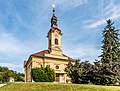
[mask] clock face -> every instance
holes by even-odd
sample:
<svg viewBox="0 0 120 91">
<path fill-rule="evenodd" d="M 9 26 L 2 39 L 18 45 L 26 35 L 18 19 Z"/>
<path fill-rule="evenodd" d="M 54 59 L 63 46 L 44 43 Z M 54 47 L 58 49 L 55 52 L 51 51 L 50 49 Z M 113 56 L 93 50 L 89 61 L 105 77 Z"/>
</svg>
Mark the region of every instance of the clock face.
<svg viewBox="0 0 120 91">
<path fill-rule="evenodd" d="M 58 34 L 56 32 L 55 37 L 58 37 Z"/>
</svg>

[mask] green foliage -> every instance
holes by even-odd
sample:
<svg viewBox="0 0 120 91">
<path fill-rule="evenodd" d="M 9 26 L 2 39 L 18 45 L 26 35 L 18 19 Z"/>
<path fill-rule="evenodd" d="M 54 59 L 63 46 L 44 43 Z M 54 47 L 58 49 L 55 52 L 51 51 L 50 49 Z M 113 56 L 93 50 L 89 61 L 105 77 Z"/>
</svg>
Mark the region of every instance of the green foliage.
<svg viewBox="0 0 120 91">
<path fill-rule="evenodd" d="M 9 82 L 9 77 L 5 71 L 2 76 L 3 76 L 3 80 L 2 81 L 3 83 L 8 82 Z"/>
<path fill-rule="evenodd" d="M 0 74 L 2 77 L 2 82 L 4 83 L 5 82 L 9 82 L 9 78 L 12 77 L 16 80 L 14 81 L 23 81 L 24 75 L 23 73 L 17 73 L 16 71 L 10 70 L 6 67 L 1 67 L 0 65 Z"/>
<path fill-rule="evenodd" d="M 3 78 L 2 74 L 1 76 L 0 74 L 0 84 L 2 82 Z"/>
<path fill-rule="evenodd" d="M 95 64 L 91 64 L 87 61 L 83 62 L 79 62 L 79 60 L 76 60 L 76 63 L 73 65 L 72 63 L 68 63 L 68 64 L 65 70 L 67 74 L 71 79 L 72 82 L 74 83 L 87 84 L 89 83 L 101 85 L 106 85 L 115 84 L 116 82 L 120 82 L 120 65 L 119 63 L 103 64 L 99 61 L 93 63 Z"/>
<path fill-rule="evenodd" d="M 37 82 L 51 82 L 55 81 L 55 74 L 54 70 L 50 68 L 51 67 L 47 65 L 46 67 L 37 68 L 33 68 L 31 72 L 31 74 L 33 78 L 34 81 Z"/>
<path fill-rule="evenodd" d="M 94 75 L 95 79 L 95 83 L 93 84 L 99 84 L 106 85 L 115 84 L 116 82 L 120 82 L 120 64 L 119 63 L 115 63 L 107 64 L 109 63 L 103 64 L 105 63 L 102 64 L 101 62 L 101 65 L 97 66 L 95 65 L 97 69 L 96 70 L 96 74 Z"/>
<path fill-rule="evenodd" d="M 13 70 L 9 70 L 6 72 L 9 77 L 14 77 L 15 74 Z"/>
<path fill-rule="evenodd" d="M 113 25 L 115 23 L 111 23 L 113 22 L 109 19 L 107 22 L 107 26 L 104 28 L 103 33 L 103 39 L 102 44 L 103 42 L 102 49 L 102 55 L 99 57 L 102 57 L 101 60 L 104 64 L 105 63 L 115 62 L 118 61 L 116 62 L 120 61 L 120 45 L 118 36 L 119 34 L 118 33 L 118 29 L 117 31 Z"/>
<path fill-rule="evenodd" d="M 6 67 L 1 67 L 0 65 L 0 72 L 4 72 L 10 70 Z"/>
<path fill-rule="evenodd" d="M 15 73 L 14 77 L 15 81 L 25 81 L 23 80 L 24 78 L 24 74 L 22 73 Z"/>
<path fill-rule="evenodd" d="M 89 61 L 81 62 L 80 64 L 80 60 L 76 60 L 76 62 L 73 66 L 73 64 L 69 62 L 65 70 L 67 74 L 71 79 L 72 82 L 75 83 L 80 83 L 85 84 L 89 83 L 89 79 L 90 80 L 92 76 L 89 74 L 93 74 L 89 72 L 92 72 L 93 65 L 88 62 Z"/>
</svg>

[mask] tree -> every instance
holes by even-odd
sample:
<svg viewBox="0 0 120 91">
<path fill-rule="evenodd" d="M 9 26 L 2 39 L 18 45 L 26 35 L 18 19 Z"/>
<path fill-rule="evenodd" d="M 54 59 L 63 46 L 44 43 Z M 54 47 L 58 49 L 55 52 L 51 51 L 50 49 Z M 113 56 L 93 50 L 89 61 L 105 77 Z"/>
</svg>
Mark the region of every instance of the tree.
<svg viewBox="0 0 120 91">
<path fill-rule="evenodd" d="M 14 77 L 15 81 L 25 81 L 23 80 L 24 78 L 24 74 L 23 73 L 19 73 L 15 72 Z"/>
<path fill-rule="evenodd" d="M 4 76 L 0 75 L 0 83 L 2 83 L 3 77 Z"/>
<path fill-rule="evenodd" d="M 118 35 L 118 29 L 117 31 L 113 25 L 114 23 L 109 19 L 107 22 L 107 26 L 104 28 L 103 33 L 103 39 L 102 44 L 103 42 L 102 49 L 102 55 L 99 57 L 102 57 L 101 60 L 104 64 L 105 63 L 115 62 L 118 61 L 116 62 L 120 61 L 120 56 L 119 58 L 120 54 L 120 47 Z"/>
<path fill-rule="evenodd" d="M 0 72 L 5 72 L 9 70 L 7 67 L 1 67 L 0 65 Z"/>
<path fill-rule="evenodd" d="M 114 62 L 110 64 L 104 64 L 99 61 L 94 62 L 94 64 L 91 64 L 87 61 L 83 62 L 79 62 L 79 61 L 78 59 L 74 65 L 72 63 L 68 63 L 68 64 L 65 70 L 67 74 L 71 79 L 71 82 L 74 83 L 86 84 L 90 83 L 100 85 L 106 85 L 115 84 L 116 82 L 120 82 L 120 64 L 116 62 Z"/>
<path fill-rule="evenodd" d="M 92 74 L 93 70 L 93 65 L 88 62 L 89 61 L 81 62 L 79 61 L 81 60 L 76 60 L 76 62 L 73 66 L 73 64 L 69 62 L 66 68 L 65 69 L 65 70 L 67 74 L 71 79 L 71 82 L 75 83 L 88 84 L 93 77 L 93 72 Z"/>
<path fill-rule="evenodd" d="M 46 67 L 37 68 L 33 68 L 31 72 L 32 77 L 35 82 L 51 82 L 55 81 L 55 74 L 54 70 L 50 68 L 51 67 L 47 65 Z"/>
<path fill-rule="evenodd" d="M 116 62 L 109 64 L 103 64 L 100 66 L 99 66 L 97 70 L 97 74 L 95 76 L 96 81 L 95 84 L 106 85 L 115 84 L 116 82 L 120 82 L 120 64 Z"/>
<path fill-rule="evenodd" d="M 65 69 L 66 72 L 69 77 L 72 77 L 72 70 L 74 66 L 70 61 L 69 61 L 66 68 Z"/>
<path fill-rule="evenodd" d="M 120 61 L 120 45 L 118 36 L 119 34 L 118 35 L 118 30 L 115 30 L 115 26 L 114 28 L 113 24 L 110 19 L 107 22 L 107 26 L 104 28 L 103 33 L 103 39 L 102 44 L 103 42 L 102 49 L 102 53 L 100 57 L 102 57 L 101 60 L 102 61 L 97 61 L 93 63 L 95 64 L 91 64 L 87 61 L 83 62 L 77 62 L 80 60 L 76 60 L 75 66 L 74 64 L 73 66 L 70 62 L 67 66 L 65 70 L 68 75 L 71 79 L 72 82 L 75 83 L 81 83 L 83 84 L 90 83 L 102 85 L 106 85 L 115 84 L 116 82 L 120 82 L 120 63 L 119 65 Z"/>
<path fill-rule="evenodd" d="M 14 77 L 15 74 L 13 70 L 9 70 L 6 72 L 9 77 Z"/>
<path fill-rule="evenodd" d="M 3 74 L 3 82 L 9 82 L 9 77 L 5 71 Z"/>
<path fill-rule="evenodd" d="M 12 77 L 16 80 L 14 81 L 23 81 L 24 75 L 23 73 L 17 73 L 16 71 L 10 70 L 6 67 L 1 67 L 0 65 L 0 75 L 2 75 L 2 82 L 9 82 L 11 76 Z"/>
</svg>

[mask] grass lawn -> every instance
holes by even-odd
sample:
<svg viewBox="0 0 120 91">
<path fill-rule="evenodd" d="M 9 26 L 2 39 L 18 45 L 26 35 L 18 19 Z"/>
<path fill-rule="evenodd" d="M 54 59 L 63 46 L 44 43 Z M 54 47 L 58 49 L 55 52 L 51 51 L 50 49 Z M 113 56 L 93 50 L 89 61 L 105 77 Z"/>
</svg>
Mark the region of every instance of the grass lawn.
<svg viewBox="0 0 120 91">
<path fill-rule="evenodd" d="M 82 84 L 71 84 L 57 83 L 30 83 L 32 82 L 27 83 L 23 82 L 25 83 L 10 83 L 0 88 L 0 91 L 120 91 L 120 87 L 118 86 L 106 86 L 94 85 L 90 85 L 84 84 L 86 85 Z"/>
</svg>

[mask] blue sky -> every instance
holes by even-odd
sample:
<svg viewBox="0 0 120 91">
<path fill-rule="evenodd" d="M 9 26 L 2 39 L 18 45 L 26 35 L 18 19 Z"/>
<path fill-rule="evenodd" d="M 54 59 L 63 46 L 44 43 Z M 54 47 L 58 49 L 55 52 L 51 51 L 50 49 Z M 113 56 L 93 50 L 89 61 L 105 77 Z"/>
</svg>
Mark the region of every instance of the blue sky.
<svg viewBox="0 0 120 91">
<path fill-rule="evenodd" d="M 56 3 L 56 12 L 55 12 L 58 19 L 58 26 L 62 31 L 63 34 L 62 39 L 62 45 L 63 53 L 73 58 L 78 58 L 84 60 L 88 60 L 92 63 L 95 59 L 99 59 L 98 56 L 99 56 L 101 52 L 100 45 L 101 47 L 102 35 L 102 31 L 106 24 L 106 19 L 111 19 L 115 22 L 114 25 L 116 29 L 120 29 L 120 1 L 118 0 L 0 0 L 0 65 L 9 67 L 11 69 L 15 70 L 19 72 L 23 72 L 24 71 L 23 66 L 23 62 L 28 59 L 29 55 L 38 52 L 42 50 L 47 49 L 47 32 L 49 31 L 50 27 L 50 20 L 52 16 L 52 3 Z"/>
</svg>

